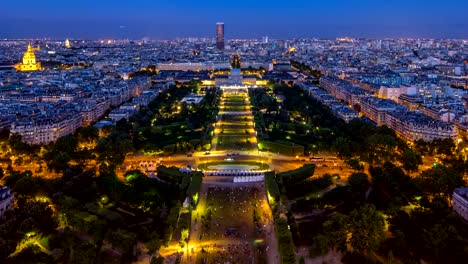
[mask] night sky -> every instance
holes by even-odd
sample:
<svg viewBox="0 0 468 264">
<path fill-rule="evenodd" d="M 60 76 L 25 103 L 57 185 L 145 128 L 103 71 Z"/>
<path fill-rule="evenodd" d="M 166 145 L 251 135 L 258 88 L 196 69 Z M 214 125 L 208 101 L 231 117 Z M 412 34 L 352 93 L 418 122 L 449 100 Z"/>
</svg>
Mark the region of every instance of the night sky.
<svg viewBox="0 0 468 264">
<path fill-rule="evenodd" d="M 214 1 L 176 0 L 9 0 L 2 0 L 0 6 L 0 38 L 35 38 L 39 37 L 62 38 L 137 38 L 148 37 L 156 39 L 166 39 L 180 37 L 215 37 L 215 23 L 219 21 L 225 22 L 226 38 L 259 38 L 266 35 L 272 38 L 297 38 L 304 37 L 333 38 L 342 36 L 375 38 L 396 37 L 468 38 L 468 0 L 289 0 L 285 1 L 269 0 L 220 0 Z"/>
</svg>

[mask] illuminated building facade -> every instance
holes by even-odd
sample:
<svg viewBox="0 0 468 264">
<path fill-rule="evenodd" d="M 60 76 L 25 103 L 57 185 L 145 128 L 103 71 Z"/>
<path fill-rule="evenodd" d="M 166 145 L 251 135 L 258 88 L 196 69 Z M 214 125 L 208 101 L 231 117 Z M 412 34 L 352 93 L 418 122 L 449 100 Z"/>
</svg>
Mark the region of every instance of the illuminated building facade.
<svg viewBox="0 0 468 264">
<path fill-rule="evenodd" d="M 8 187 L 4 186 L 0 186 L 0 219 L 2 219 L 4 215 L 5 212 L 9 210 L 13 207 L 14 197 L 14 195 Z"/>
<path fill-rule="evenodd" d="M 241 63 L 240 56 L 238 54 L 234 54 L 231 58 L 231 69 L 241 69 Z"/>
<path fill-rule="evenodd" d="M 465 220 L 468 221 L 468 188 L 456 188 L 453 193 L 453 210 Z"/>
<path fill-rule="evenodd" d="M 72 133 L 82 126 L 82 117 L 78 114 L 70 114 L 72 113 L 59 116 L 40 116 L 27 120 L 17 121 L 11 124 L 10 130 L 10 134 L 18 134 L 22 136 L 23 142 L 33 145 L 40 144 L 48 144 L 56 141 L 60 137 L 65 136 Z"/>
<path fill-rule="evenodd" d="M 220 22 L 219 21 L 216 25 L 216 45 L 217 49 L 222 50 L 224 50 L 225 45 L 224 40 L 224 23 Z"/>
<path fill-rule="evenodd" d="M 32 48 L 31 44 L 29 42 L 27 49 L 28 50 L 24 53 L 23 58 L 21 63 L 17 64 L 15 68 L 19 71 L 34 71 L 41 70 L 41 63 L 36 61 L 36 57 L 34 53 L 34 51 L 39 50 L 39 46 L 38 48 Z"/>
<path fill-rule="evenodd" d="M 69 48 L 70 50 L 71 46 L 69 39 L 66 39 L 65 42 L 65 46 L 68 50 Z"/>
</svg>

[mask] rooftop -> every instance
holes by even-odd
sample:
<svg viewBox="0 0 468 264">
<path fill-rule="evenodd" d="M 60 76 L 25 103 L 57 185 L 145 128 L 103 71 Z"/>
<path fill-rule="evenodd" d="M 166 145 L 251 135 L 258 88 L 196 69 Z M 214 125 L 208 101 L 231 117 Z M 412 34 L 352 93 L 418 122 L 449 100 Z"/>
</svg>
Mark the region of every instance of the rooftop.
<svg viewBox="0 0 468 264">
<path fill-rule="evenodd" d="M 468 200 L 468 188 L 457 188 L 454 190 L 454 194 L 455 193 L 459 195 L 465 199 L 466 200 Z"/>
<path fill-rule="evenodd" d="M 11 191 L 8 187 L 4 186 L 0 186 L 0 201 L 2 201 L 9 197 L 11 195 L 12 195 Z"/>
</svg>

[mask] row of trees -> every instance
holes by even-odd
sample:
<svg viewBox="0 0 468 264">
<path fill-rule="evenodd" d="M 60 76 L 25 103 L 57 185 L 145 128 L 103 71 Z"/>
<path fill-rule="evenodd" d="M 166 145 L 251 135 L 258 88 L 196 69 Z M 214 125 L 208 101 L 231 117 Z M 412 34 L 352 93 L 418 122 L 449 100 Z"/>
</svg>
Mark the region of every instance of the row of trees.
<svg viewBox="0 0 468 264">
<path fill-rule="evenodd" d="M 115 172 L 116 167 L 124 161 L 126 155 L 140 148 L 138 139 L 141 125 L 152 126 L 152 120 L 165 122 L 166 118 L 176 118 L 177 114 L 171 113 L 174 117 L 165 117 L 162 112 L 156 115 L 150 112 L 164 106 L 160 102 L 177 101 L 191 89 L 171 87 L 167 92 L 162 92 L 149 107 L 145 108 L 129 121 L 122 119 L 115 127 L 101 131 L 101 137 L 96 128 L 88 127 L 79 129 L 75 134 L 59 138 L 56 143 L 48 146 L 29 146 L 21 141 L 21 137 L 14 135 L 9 139 L 7 147 L 11 156 L 35 160 L 39 163 L 45 163 L 49 169 L 63 176 L 52 180 L 36 177 L 31 171 L 17 172 L 11 166 L 1 175 L 7 185 L 13 189 L 17 198 L 17 208 L 7 213 L 7 221 L 0 221 L 0 234 L 5 245 L 0 251 L 0 259 L 4 259 L 12 253 L 27 233 L 34 240 L 48 241 L 47 250 L 60 252 L 53 256 L 34 245 L 16 255 L 11 261 L 20 261 L 34 256 L 48 263 L 57 262 L 76 263 L 105 262 L 109 257 L 102 245 L 111 244 L 113 249 L 121 253 L 121 261 L 131 261 L 134 257 L 133 248 L 137 241 L 146 241 L 150 254 L 154 254 L 161 245 L 169 241 L 176 226 L 179 215 L 181 203 L 187 196 L 197 197 L 201 183 L 201 175 L 197 173 L 179 175 L 174 181 L 151 179 L 139 171 L 131 171 L 126 174 L 125 181 L 118 179 Z M 203 110 L 187 113 L 184 121 L 188 129 L 198 128 L 199 125 L 189 126 L 196 123 L 205 122 L 212 113 L 210 108 L 205 108 L 209 103 L 205 102 Z M 212 100 L 217 94 L 209 92 Z M 198 112 L 202 116 L 192 117 Z M 102 133 L 108 134 L 102 138 Z"/>
<path fill-rule="evenodd" d="M 315 204 L 312 208 L 320 209 L 321 213 L 311 223 L 301 223 L 300 225 L 315 225 L 320 224 L 322 228 L 316 229 L 311 241 L 304 241 L 300 243 L 311 243 L 311 256 L 318 256 L 326 254 L 330 249 L 343 252 L 345 256 L 343 262 L 350 263 L 379 262 L 377 256 L 396 258 L 405 263 L 417 263 L 422 259 L 438 262 L 464 258 L 466 253 L 458 248 L 468 245 L 468 241 L 462 238 L 467 230 L 462 220 L 453 213 L 449 206 L 454 189 L 464 185 L 461 175 L 448 167 L 440 165 L 422 172 L 416 177 L 412 178 L 407 175 L 402 168 L 388 162 L 383 165 L 369 168 L 370 175 L 362 172 L 356 172 L 349 176 L 347 185 L 336 187 L 319 198 L 300 202 L 300 206 L 293 207 L 296 213 L 301 212 L 296 210 L 310 210 L 306 203 Z M 385 235 L 388 231 L 392 235 Z M 437 235 L 437 242 L 433 240 Z"/>
</svg>

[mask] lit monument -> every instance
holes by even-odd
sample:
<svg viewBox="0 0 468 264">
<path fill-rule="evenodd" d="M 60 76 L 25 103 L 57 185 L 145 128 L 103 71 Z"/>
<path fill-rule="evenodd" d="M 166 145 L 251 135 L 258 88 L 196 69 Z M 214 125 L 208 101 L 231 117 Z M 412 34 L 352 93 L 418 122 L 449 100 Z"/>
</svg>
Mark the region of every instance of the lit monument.
<svg viewBox="0 0 468 264">
<path fill-rule="evenodd" d="M 16 65 L 15 67 L 17 71 L 36 71 L 41 70 L 41 63 L 36 61 L 36 57 L 34 53 L 34 51 L 40 50 L 39 46 L 36 48 L 32 48 L 31 44 L 29 43 L 26 51 L 23 56 L 22 62 Z"/>
</svg>

